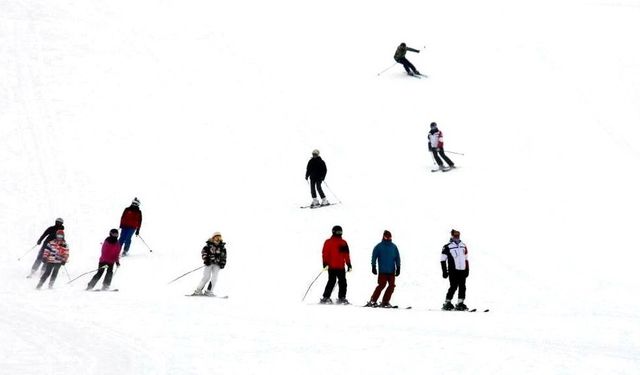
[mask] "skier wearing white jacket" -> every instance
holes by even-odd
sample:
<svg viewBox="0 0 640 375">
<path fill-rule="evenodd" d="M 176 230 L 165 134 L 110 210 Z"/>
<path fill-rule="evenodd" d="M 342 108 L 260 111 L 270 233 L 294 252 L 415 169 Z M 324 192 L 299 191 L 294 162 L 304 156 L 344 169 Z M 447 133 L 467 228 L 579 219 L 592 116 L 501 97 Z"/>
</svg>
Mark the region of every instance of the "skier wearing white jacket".
<svg viewBox="0 0 640 375">
<path fill-rule="evenodd" d="M 460 239 L 460 232 L 452 228 L 450 241 L 443 246 L 441 254 L 441 265 L 443 278 L 449 278 L 450 286 L 447 292 L 445 302 L 442 308 L 444 310 L 453 310 L 454 308 L 461 311 L 468 310 L 467 306 L 463 303 L 466 296 L 466 279 L 469 274 L 468 251 L 466 246 Z M 458 291 L 458 303 L 454 306 L 451 301 L 457 289 Z"/>
<path fill-rule="evenodd" d="M 211 239 L 207 240 L 206 245 L 201 252 L 201 256 L 205 266 L 204 269 L 202 278 L 192 295 L 203 295 L 203 290 L 205 286 L 208 282 L 211 282 L 210 288 L 204 294 L 205 295 L 213 296 L 213 290 L 217 281 L 219 271 L 226 266 L 227 252 L 220 232 L 215 232 Z"/>
<path fill-rule="evenodd" d="M 452 168 L 455 168 L 455 165 L 451 159 L 445 154 L 444 149 L 443 134 L 438 128 L 436 123 L 432 122 L 430 125 L 430 130 L 428 136 L 429 143 L 428 148 L 432 153 L 435 161 L 438 164 L 439 170 L 446 171 Z M 449 165 L 445 168 L 442 158 Z"/>
</svg>

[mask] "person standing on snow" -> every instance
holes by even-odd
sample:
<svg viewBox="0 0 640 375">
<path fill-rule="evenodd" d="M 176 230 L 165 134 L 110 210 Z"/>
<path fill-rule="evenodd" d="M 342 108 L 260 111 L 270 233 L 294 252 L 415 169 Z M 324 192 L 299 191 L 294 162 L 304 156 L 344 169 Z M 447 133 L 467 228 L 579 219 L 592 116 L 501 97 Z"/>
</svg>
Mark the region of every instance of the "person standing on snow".
<svg viewBox="0 0 640 375">
<path fill-rule="evenodd" d="M 215 232 L 211 238 L 206 243 L 201 252 L 201 257 L 205 265 L 202 278 L 192 295 L 201 295 L 214 296 L 213 290 L 217 281 L 219 271 L 226 266 L 227 256 L 227 251 L 225 247 L 226 243 L 222 241 L 221 232 Z M 203 290 L 205 285 L 210 282 L 210 288 L 203 294 Z"/>
<path fill-rule="evenodd" d="M 101 256 L 99 260 L 98 270 L 88 284 L 86 290 L 92 290 L 93 288 L 100 279 L 106 268 L 106 274 L 102 286 L 102 290 L 108 290 L 113 276 L 114 264 L 118 267 L 120 266 L 119 260 L 121 245 L 118 241 L 118 229 L 111 229 L 108 237 L 104 241 L 102 245 Z"/>
<path fill-rule="evenodd" d="M 337 304 L 350 304 L 346 298 L 347 286 L 345 267 L 346 264 L 348 273 L 352 270 L 348 244 L 342 237 L 342 230 L 341 226 L 337 225 L 332 228 L 332 236 L 324 242 L 322 253 L 323 268 L 328 270 L 328 280 L 320 303 L 325 304 L 332 304 L 331 295 L 337 279 L 338 281 L 339 290 Z"/>
<path fill-rule="evenodd" d="M 431 151 L 436 162 L 438 164 L 439 170 L 446 171 L 452 168 L 456 168 L 453 162 L 445 153 L 443 147 L 443 134 L 438 128 L 436 123 L 432 122 L 430 125 L 430 130 L 428 135 L 429 145 L 429 151 Z M 440 157 L 442 157 L 448 165 L 448 167 L 444 167 L 443 163 Z"/>
<path fill-rule="evenodd" d="M 322 189 L 321 185 L 325 178 L 327 173 L 327 168 L 325 163 L 319 155 L 320 151 L 316 149 L 312 151 L 312 157 L 308 162 L 306 170 L 305 179 L 310 181 L 310 186 L 312 199 L 311 208 L 329 205 L 329 203 Z M 320 203 L 317 198 L 316 190 L 322 200 Z"/>
<path fill-rule="evenodd" d="M 400 255 L 397 246 L 392 241 L 392 235 L 388 230 L 384 230 L 382 241 L 373 248 L 371 262 L 373 275 L 378 275 L 378 284 L 373 293 L 369 302 L 365 305 L 368 307 L 378 307 L 377 300 L 387 284 L 389 284 L 383 296 L 382 302 L 379 307 L 388 308 L 393 306 L 389 302 L 395 288 L 395 278 L 400 275 Z M 376 261 L 378 266 L 376 268 Z"/>
<path fill-rule="evenodd" d="M 68 246 L 64 238 L 64 230 L 58 230 L 54 239 L 49 242 L 45 245 L 45 249 L 43 253 L 43 261 L 46 265 L 45 270 L 40 279 L 35 289 L 40 289 L 49 276 L 51 276 L 49 283 L 49 290 L 53 287 L 60 267 L 66 264 L 69 256 L 69 251 Z"/>
<path fill-rule="evenodd" d="M 409 51 L 417 53 L 421 51 L 409 47 L 403 42 L 398 46 L 394 55 L 394 60 L 398 63 L 402 64 L 407 74 L 411 76 L 416 75 L 420 75 L 420 73 L 410 61 L 405 57 L 408 50 Z"/>
<path fill-rule="evenodd" d="M 47 244 L 51 241 L 56 238 L 56 232 L 59 230 L 64 230 L 63 219 L 58 217 L 55 221 L 54 225 L 47 228 L 37 242 L 37 246 L 43 243 L 32 266 L 31 271 L 27 278 L 31 278 L 37 271 L 43 263 L 42 260 L 44 251 Z"/>
<path fill-rule="evenodd" d="M 137 237 L 140 231 L 142 220 L 142 214 L 140 208 L 139 209 L 140 202 L 138 198 L 134 198 L 130 206 L 123 211 L 120 224 L 121 231 L 119 243 L 124 246 L 122 256 L 126 256 L 127 255 L 131 245 L 131 240 L 134 233 Z"/>
<path fill-rule="evenodd" d="M 441 265 L 443 278 L 449 278 L 450 286 L 446 294 L 446 299 L 441 310 L 456 310 L 463 311 L 468 309 L 464 302 L 466 295 L 466 279 L 469 275 L 469 265 L 467 255 L 468 251 L 466 246 L 460 239 L 460 232 L 452 228 L 450 241 L 443 246 L 441 254 Z M 458 290 L 458 303 L 454 306 L 451 301 L 456 290 Z"/>
</svg>

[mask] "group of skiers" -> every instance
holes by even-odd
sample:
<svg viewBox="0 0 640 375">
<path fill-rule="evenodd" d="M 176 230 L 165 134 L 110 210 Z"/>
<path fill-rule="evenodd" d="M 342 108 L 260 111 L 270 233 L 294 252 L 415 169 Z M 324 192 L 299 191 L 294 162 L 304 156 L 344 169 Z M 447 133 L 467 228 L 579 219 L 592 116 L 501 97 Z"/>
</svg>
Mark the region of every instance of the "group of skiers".
<svg viewBox="0 0 640 375">
<path fill-rule="evenodd" d="M 400 276 L 401 266 L 400 252 L 397 247 L 392 241 L 391 231 L 385 230 L 382 236 L 382 240 L 374 247 L 371 257 L 371 272 L 377 276 L 377 285 L 365 307 L 371 307 L 392 308 L 390 301 L 395 288 L 395 278 Z M 464 302 L 466 291 L 466 279 L 469 274 L 469 269 L 466 246 L 460 239 L 460 231 L 453 229 L 450 233 L 451 237 L 448 243 L 443 246 L 440 257 L 443 278 L 449 278 L 450 286 L 446 294 L 445 302 L 442 307 L 443 310 L 458 310 L 463 311 L 468 309 Z M 342 237 L 343 231 L 341 226 L 337 225 L 332 228 L 332 236 L 325 241 L 322 250 L 323 269 L 328 272 L 328 278 L 320 304 L 333 304 L 331 297 L 337 279 L 338 285 L 338 298 L 334 303 L 339 304 L 350 304 L 346 297 L 347 289 L 346 273 L 351 271 L 352 267 L 348 244 Z M 453 296 L 457 290 L 458 298 L 456 305 L 452 303 Z M 378 300 L 383 291 L 382 301 L 378 305 Z"/>
<path fill-rule="evenodd" d="M 138 198 L 134 198 L 130 206 L 123 211 L 120 222 L 121 233 L 116 229 L 111 229 L 108 236 L 102 244 L 101 255 L 99 259 L 97 272 L 88 284 L 86 289 L 91 290 L 106 271 L 102 286 L 103 291 L 109 289 L 114 271 L 114 266 L 120 267 L 120 256 L 126 256 L 130 248 L 133 234 L 139 235 L 142 222 L 142 215 Z M 32 266 L 31 271 L 27 278 L 32 278 L 43 264 L 39 281 L 36 288 L 40 289 L 49 278 L 49 288 L 53 287 L 58 275 L 59 269 L 65 265 L 69 258 L 69 247 L 65 239 L 64 222 L 63 218 L 57 218 L 53 226 L 47 228 L 38 240 L 36 245 L 42 245 Z"/>
</svg>

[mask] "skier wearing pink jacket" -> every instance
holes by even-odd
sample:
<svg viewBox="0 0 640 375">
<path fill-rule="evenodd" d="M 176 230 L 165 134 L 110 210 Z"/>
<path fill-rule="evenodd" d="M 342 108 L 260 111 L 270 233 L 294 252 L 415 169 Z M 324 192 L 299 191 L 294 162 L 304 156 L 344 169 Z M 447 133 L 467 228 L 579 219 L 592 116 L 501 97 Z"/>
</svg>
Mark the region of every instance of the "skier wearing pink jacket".
<svg viewBox="0 0 640 375">
<path fill-rule="evenodd" d="M 120 265 L 119 261 L 121 245 L 118 240 L 118 229 L 111 229 L 109 235 L 103 243 L 102 248 L 98 271 L 90 281 L 87 286 L 86 290 L 92 290 L 93 288 L 100 279 L 106 268 L 106 274 L 102 286 L 102 290 L 108 290 L 110 286 L 113 276 L 114 264 L 119 267 Z"/>
</svg>

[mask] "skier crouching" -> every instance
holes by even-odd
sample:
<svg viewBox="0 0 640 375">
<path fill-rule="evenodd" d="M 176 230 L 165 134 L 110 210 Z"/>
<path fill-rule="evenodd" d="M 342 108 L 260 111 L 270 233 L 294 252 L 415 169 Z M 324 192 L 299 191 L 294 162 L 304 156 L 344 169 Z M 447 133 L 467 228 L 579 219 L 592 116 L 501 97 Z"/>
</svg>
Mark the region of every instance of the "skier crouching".
<svg viewBox="0 0 640 375">
<path fill-rule="evenodd" d="M 206 243 L 201 252 L 201 256 L 205 266 L 204 269 L 202 278 L 192 295 L 201 295 L 214 296 L 213 290 L 216 284 L 219 272 L 222 269 L 226 266 L 227 255 L 227 251 L 225 247 L 226 243 L 222 241 L 221 232 L 215 232 L 211 238 Z M 208 282 L 212 283 L 210 289 L 203 293 L 203 289 Z"/>
</svg>

